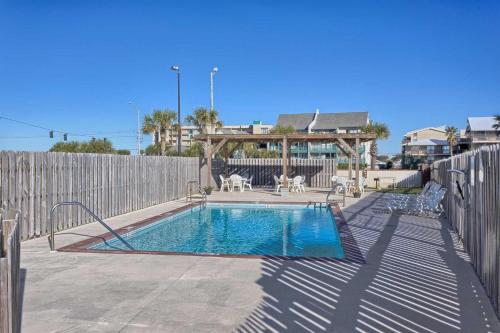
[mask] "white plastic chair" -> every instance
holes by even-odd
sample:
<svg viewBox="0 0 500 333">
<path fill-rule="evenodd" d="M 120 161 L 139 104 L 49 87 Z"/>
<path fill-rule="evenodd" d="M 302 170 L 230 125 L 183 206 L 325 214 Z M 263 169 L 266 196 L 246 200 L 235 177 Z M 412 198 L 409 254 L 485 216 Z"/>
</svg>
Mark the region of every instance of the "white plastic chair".
<svg viewBox="0 0 500 333">
<path fill-rule="evenodd" d="M 300 192 L 301 190 L 301 184 L 302 178 L 301 176 L 298 176 L 294 177 L 292 182 L 289 185 L 289 187 L 291 190 L 292 191 Z"/>
<path fill-rule="evenodd" d="M 279 192 L 279 190 L 283 185 L 279 178 L 275 175 L 273 177 L 274 179 L 276 190 L 274 191 Z"/>
<path fill-rule="evenodd" d="M 349 187 L 347 183 L 347 179 L 344 177 L 337 176 L 333 176 L 332 179 L 332 180 L 334 183 L 333 187 L 334 185 L 335 192 L 341 193 L 343 192 L 347 192 L 349 191 Z"/>
<path fill-rule="evenodd" d="M 305 176 L 301 176 L 300 189 L 304 192 L 305 192 L 305 188 L 304 184 L 306 179 Z"/>
<path fill-rule="evenodd" d="M 231 192 L 232 192 L 236 189 L 234 188 L 239 188 L 240 192 L 243 192 L 244 190 L 242 177 L 238 175 L 232 175 L 230 176 L 231 188 Z"/>
<path fill-rule="evenodd" d="M 252 191 L 253 191 L 252 186 L 253 174 L 251 177 L 245 180 L 243 184 L 243 188 L 247 187 Z"/>
<path fill-rule="evenodd" d="M 227 187 L 228 192 L 230 191 L 230 187 L 231 187 L 229 178 L 225 178 L 221 175 L 219 175 L 221 182 L 220 188 L 220 192 L 222 192 L 224 191 L 224 187 Z"/>
</svg>

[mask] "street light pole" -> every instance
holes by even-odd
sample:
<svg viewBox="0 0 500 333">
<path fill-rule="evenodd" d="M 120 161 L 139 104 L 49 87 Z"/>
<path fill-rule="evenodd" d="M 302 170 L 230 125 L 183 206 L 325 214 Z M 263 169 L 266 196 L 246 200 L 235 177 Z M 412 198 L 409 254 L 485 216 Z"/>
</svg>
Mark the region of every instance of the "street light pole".
<svg viewBox="0 0 500 333">
<path fill-rule="evenodd" d="M 131 101 L 129 103 L 137 113 L 137 139 L 138 155 L 141 155 L 141 140 L 142 140 L 140 128 L 140 111 L 138 107 Z"/>
<path fill-rule="evenodd" d="M 174 65 L 175 66 L 171 66 L 171 70 L 177 73 L 178 103 L 178 125 L 177 146 L 177 150 L 179 156 L 181 153 L 181 142 L 182 138 L 181 125 L 181 120 L 180 91 L 180 71 L 179 67 Z"/>
<path fill-rule="evenodd" d="M 210 111 L 213 111 L 214 109 L 214 95 L 213 91 L 214 77 L 217 72 L 218 72 L 218 67 L 213 67 L 212 71 L 210 73 Z"/>
</svg>

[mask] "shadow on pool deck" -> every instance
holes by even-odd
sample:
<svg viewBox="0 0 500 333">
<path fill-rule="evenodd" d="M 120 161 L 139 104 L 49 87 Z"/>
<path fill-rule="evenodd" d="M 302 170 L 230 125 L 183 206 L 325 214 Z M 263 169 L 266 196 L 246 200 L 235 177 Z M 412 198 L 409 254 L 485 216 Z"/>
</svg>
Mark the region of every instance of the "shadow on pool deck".
<svg viewBox="0 0 500 333">
<path fill-rule="evenodd" d="M 385 203 L 384 196 L 378 194 L 367 197 L 344 211 L 346 223 L 340 227 L 347 260 L 302 260 L 294 261 L 269 258 L 262 262 L 262 276 L 257 282 L 266 294 L 260 304 L 235 331 L 238 332 L 389 332 L 499 332 L 499 324 L 481 286 L 455 236 L 449 229 L 446 221 L 380 213 Z"/>
</svg>

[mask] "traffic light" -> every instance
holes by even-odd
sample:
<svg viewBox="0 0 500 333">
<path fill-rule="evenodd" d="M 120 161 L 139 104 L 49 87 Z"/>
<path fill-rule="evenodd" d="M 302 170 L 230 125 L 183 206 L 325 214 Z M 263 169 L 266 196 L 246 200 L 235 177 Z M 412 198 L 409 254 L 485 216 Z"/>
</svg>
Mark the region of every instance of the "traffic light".
<svg viewBox="0 0 500 333">
<path fill-rule="evenodd" d="M 64 133 L 63 136 L 63 140 L 66 141 L 67 141 L 67 133 Z"/>
<path fill-rule="evenodd" d="M 50 138 L 54 138 L 54 131 L 49 131 L 49 136 Z"/>
</svg>

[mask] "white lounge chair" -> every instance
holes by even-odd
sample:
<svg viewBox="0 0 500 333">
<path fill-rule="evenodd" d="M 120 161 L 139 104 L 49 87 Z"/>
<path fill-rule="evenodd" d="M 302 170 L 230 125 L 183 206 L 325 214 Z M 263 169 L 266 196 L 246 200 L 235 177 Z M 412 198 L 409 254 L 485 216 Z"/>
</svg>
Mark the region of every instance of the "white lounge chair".
<svg viewBox="0 0 500 333">
<path fill-rule="evenodd" d="M 238 175 L 232 175 L 230 176 L 231 188 L 231 192 L 232 192 L 236 189 L 234 188 L 239 188 L 240 192 L 243 192 L 244 190 L 242 177 Z"/>
<path fill-rule="evenodd" d="M 220 192 L 222 192 L 224 191 L 224 187 L 226 187 L 229 193 L 231 185 L 230 184 L 230 179 L 228 178 L 224 178 L 223 175 L 219 175 L 221 182 L 220 188 Z"/>
<path fill-rule="evenodd" d="M 253 191 L 252 186 L 253 174 L 251 177 L 245 180 L 243 184 L 243 188 L 247 187 L 252 191 Z"/>
</svg>

